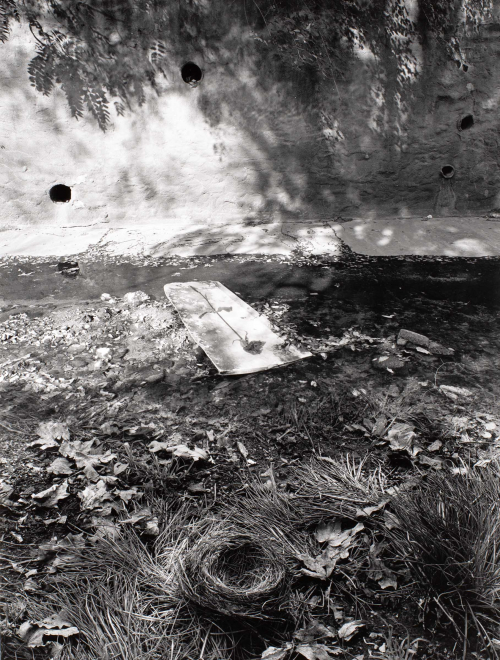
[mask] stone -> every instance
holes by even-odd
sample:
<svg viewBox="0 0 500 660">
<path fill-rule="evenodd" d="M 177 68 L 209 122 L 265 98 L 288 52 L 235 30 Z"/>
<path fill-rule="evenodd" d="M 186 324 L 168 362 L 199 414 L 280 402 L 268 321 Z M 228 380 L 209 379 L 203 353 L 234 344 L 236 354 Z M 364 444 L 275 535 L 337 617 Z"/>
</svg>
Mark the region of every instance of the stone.
<svg viewBox="0 0 500 660">
<path fill-rule="evenodd" d="M 149 300 L 149 295 L 141 291 L 136 291 L 134 292 L 129 292 L 124 295 L 123 300 L 126 304 L 133 308 L 137 307 L 143 303 Z"/>
<path fill-rule="evenodd" d="M 67 349 L 68 353 L 75 355 L 83 352 L 86 350 L 86 346 L 82 344 L 71 344 Z"/>
<path fill-rule="evenodd" d="M 73 368 L 84 368 L 88 365 L 89 361 L 88 359 L 81 357 L 77 357 L 69 365 Z"/>
<path fill-rule="evenodd" d="M 101 347 L 96 349 L 96 356 L 100 359 L 104 359 L 108 360 L 111 358 L 112 354 L 112 350 L 108 347 Z"/>
<path fill-rule="evenodd" d="M 397 342 L 397 346 L 405 346 L 408 344 L 425 348 L 430 352 L 436 355 L 450 356 L 454 354 L 454 350 L 443 346 L 439 343 L 431 340 L 424 335 L 411 331 L 405 329 L 401 329 L 398 335 Z"/>
<path fill-rule="evenodd" d="M 80 270 L 78 262 L 68 261 L 64 262 L 59 262 L 57 265 L 57 271 L 64 275 L 68 277 L 75 277 L 79 274 Z"/>
<path fill-rule="evenodd" d="M 393 373 L 396 375 L 406 375 L 408 372 L 408 364 L 402 359 L 394 355 L 382 355 L 372 359 L 372 365 L 376 370 L 383 371 L 388 371 Z"/>
</svg>

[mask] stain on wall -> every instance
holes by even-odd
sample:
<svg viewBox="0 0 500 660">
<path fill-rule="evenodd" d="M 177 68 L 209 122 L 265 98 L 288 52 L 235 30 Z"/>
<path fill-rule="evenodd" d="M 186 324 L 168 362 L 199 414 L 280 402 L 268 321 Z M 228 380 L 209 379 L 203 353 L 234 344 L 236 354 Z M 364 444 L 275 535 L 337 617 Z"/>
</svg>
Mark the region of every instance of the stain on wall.
<svg viewBox="0 0 500 660">
<path fill-rule="evenodd" d="M 16 25 L 9 41 L 0 48 L 0 196 L 2 203 L 2 226 L 49 224 L 83 226 L 101 222 L 130 226 L 146 223 L 261 223 L 300 220 L 319 222 L 339 216 L 443 214 L 474 214 L 500 207 L 499 132 L 500 77 L 500 10 L 498 0 L 491 20 L 463 42 L 469 64 L 466 71 L 449 61 L 432 39 L 423 47 L 415 44 L 415 69 L 402 78 L 389 51 L 380 59 L 365 50 L 346 56 L 342 80 L 318 79 L 313 70 L 289 71 L 258 43 L 255 30 L 237 22 L 215 49 L 209 35 L 170 54 L 167 75 L 146 93 L 145 103 L 112 120 L 109 130 L 103 133 L 91 116 L 72 118 L 60 88 L 46 98 L 31 88 L 26 71 L 35 49 L 27 27 Z M 70 200 L 52 201 L 50 191 L 58 184 L 71 188 Z M 192 65 L 183 80 L 182 67 L 192 61 L 203 72 L 200 79 Z M 453 178 L 443 177 L 442 167 L 453 166 Z"/>
</svg>

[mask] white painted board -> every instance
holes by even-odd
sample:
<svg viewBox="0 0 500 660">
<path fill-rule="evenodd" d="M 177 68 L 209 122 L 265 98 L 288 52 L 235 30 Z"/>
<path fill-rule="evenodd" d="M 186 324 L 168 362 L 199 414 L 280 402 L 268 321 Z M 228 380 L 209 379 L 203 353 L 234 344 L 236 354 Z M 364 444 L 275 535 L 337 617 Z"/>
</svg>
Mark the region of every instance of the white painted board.
<svg viewBox="0 0 500 660">
<path fill-rule="evenodd" d="M 252 373 L 288 364 L 311 356 L 312 354 L 289 345 L 272 331 L 268 319 L 261 315 L 218 281 L 204 281 L 202 282 L 172 283 L 165 285 L 164 290 L 166 295 L 180 314 L 181 319 L 195 342 L 203 349 L 220 373 L 226 375 L 234 375 Z"/>
</svg>

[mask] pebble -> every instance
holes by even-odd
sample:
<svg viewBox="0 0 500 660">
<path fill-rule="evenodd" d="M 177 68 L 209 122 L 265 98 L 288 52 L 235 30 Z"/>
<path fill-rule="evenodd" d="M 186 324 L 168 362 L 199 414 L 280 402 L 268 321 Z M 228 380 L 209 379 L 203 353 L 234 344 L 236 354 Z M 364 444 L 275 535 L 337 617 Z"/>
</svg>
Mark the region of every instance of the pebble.
<svg viewBox="0 0 500 660">
<path fill-rule="evenodd" d="M 406 362 L 396 356 L 392 355 L 384 355 L 377 357 L 372 360 L 372 366 L 376 369 L 381 371 L 385 371 L 389 370 L 397 375 L 402 375 L 406 374 L 408 370 L 408 366 Z"/>
<path fill-rule="evenodd" d="M 112 352 L 110 348 L 108 347 L 101 347 L 96 349 L 96 356 L 101 359 L 110 359 Z"/>
<path fill-rule="evenodd" d="M 129 292 L 124 295 L 123 300 L 125 303 L 131 307 L 137 307 L 141 304 L 149 300 L 149 295 L 141 291 L 136 291 L 134 292 Z"/>
</svg>

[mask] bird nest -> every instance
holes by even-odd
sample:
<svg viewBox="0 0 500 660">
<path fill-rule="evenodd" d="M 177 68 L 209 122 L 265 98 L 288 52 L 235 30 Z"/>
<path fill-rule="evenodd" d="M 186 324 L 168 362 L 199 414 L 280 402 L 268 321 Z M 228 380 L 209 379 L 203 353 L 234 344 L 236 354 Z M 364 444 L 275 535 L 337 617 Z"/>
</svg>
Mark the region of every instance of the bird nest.
<svg viewBox="0 0 500 660">
<path fill-rule="evenodd" d="M 278 550 L 275 542 L 262 538 L 250 530 L 234 528 L 229 522 L 218 522 L 206 531 L 194 544 L 184 558 L 179 574 L 179 591 L 189 604 L 218 613 L 222 616 L 241 619 L 263 619 L 282 618 L 283 610 L 289 598 L 293 578 L 285 555 Z"/>
</svg>

